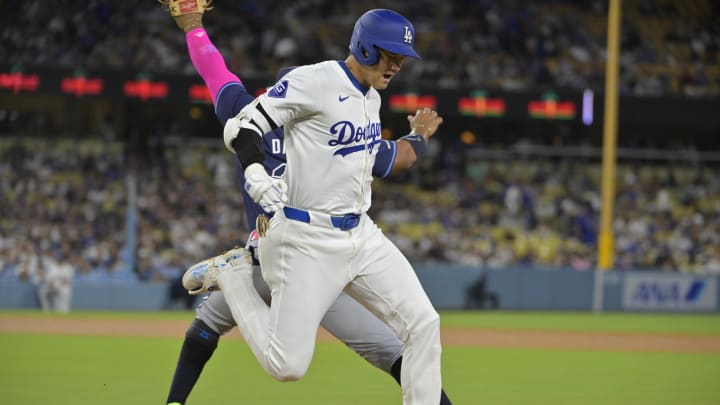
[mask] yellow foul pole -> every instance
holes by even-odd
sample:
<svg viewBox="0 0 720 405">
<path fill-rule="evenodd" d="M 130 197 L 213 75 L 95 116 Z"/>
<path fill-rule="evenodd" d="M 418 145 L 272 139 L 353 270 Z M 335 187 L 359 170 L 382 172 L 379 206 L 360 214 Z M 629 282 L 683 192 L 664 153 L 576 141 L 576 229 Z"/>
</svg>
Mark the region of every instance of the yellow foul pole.
<svg viewBox="0 0 720 405">
<path fill-rule="evenodd" d="M 601 222 L 598 251 L 598 269 L 607 270 L 613 266 L 614 254 L 614 239 L 612 227 L 615 190 L 615 175 L 617 132 L 618 98 L 618 83 L 620 20 L 621 0 L 610 0 L 609 7 L 607 37 L 607 51 L 605 92 L 603 146 L 602 171 L 602 199 Z"/>
</svg>

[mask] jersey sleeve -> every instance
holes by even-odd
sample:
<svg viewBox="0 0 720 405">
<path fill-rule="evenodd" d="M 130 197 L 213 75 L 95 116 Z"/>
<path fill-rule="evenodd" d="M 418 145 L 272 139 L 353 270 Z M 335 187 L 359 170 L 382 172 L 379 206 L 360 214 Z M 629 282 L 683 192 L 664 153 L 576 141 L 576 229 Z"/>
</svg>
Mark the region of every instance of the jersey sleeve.
<svg viewBox="0 0 720 405">
<path fill-rule="evenodd" d="M 262 135 L 281 127 L 293 120 L 311 115 L 320 110 L 322 105 L 323 93 L 322 89 L 318 84 L 315 76 L 321 73 L 309 66 L 304 66 L 295 69 L 282 78 L 265 93 L 258 97 L 257 101 L 252 104 L 247 112 L 247 122 L 241 127 L 246 127 Z"/>
<path fill-rule="evenodd" d="M 231 82 L 224 85 L 218 92 L 215 102 L 215 113 L 221 124 L 225 124 L 228 119 L 236 115 L 248 104 L 255 98 L 248 92 L 243 84 L 239 82 Z"/>
<path fill-rule="evenodd" d="M 396 159 L 397 153 L 397 145 L 395 141 L 382 140 L 377 146 L 378 150 L 373 168 L 373 176 L 381 178 L 387 177 L 390 173 Z"/>
</svg>

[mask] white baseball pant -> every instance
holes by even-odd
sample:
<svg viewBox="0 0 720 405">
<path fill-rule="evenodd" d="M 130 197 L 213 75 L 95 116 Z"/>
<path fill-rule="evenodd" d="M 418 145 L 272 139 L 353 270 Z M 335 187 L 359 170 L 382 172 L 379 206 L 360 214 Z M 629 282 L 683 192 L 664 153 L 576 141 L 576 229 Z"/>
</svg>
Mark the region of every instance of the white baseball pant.
<svg viewBox="0 0 720 405">
<path fill-rule="evenodd" d="M 266 237 L 259 239 L 259 255 L 264 278 L 271 290 L 272 304 L 269 310 L 252 285 L 252 270 L 224 272 L 218 276 L 218 282 L 242 334 L 261 365 L 272 376 L 280 381 L 297 380 L 305 374 L 312 359 L 318 327 L 325 313 L 343 290 L 373 312 L 390 326 L 403 343 L 403 359 L 401 381 L 404 405 L 436 405 L 440 397 L 441 385 L 439 318 L 409 263 L 399 250 L 387 239 L 367 215 L 362 215 L 358 226 L 348 231 L 313 225 L 286 218 L 282 210 L 274 214 Z"/>
<path fill-rule="evenodd" d="M 386 372 L 390 373 L 392 366 L 402 354 L 402 344 L 395 334 L 387 325 L 352 298 L 343 292 L 329 309 L 320 323 L 325 329 L 348 347 L 374 366 Z M 226 302 L 222 291 L 217 291 L 206 296 L 196 310 L 196 317 L 201 320 L 217 333 L 224 334 L 237 325 Z M 269 304 L 270 300 L 270 291 L 261 274 L 260 267 L 254 265 L 253 274 L 253 279 L 255 287 L 263 301 Z"/>
</svg>

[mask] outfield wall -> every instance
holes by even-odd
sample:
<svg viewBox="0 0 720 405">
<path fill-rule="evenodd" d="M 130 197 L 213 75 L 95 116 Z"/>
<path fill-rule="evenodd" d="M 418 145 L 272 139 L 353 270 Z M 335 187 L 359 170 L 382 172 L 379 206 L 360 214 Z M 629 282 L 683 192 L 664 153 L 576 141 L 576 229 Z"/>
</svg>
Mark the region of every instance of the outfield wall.
<svg viewBox="0 0 720 405">
<path fill-rule="evenodd" d="M 703 276 L 679 273 L 643 272 L 580 272 L 572 270 L 550 270 L 515 268 L 499 269 L 487 269 L 447 266 L 424 266 L 416 268 L 418 275 L 430 298 L 438 309 L 460 309 L 466 306 L 466 291 L 481 274 L 487 275 L 487 290 L 497 295 L 501 310 L 568 310 L 591 311 L 595 305 L 604 310 L 618 311 L 720 312 L 720 298 L 718 276 Z M 179 303 L 170 301 L 168 285 L 161 283 L 150 283 L 89 285 L 74 285 L 72 304 L 73 309 L 130 310 L 155 310 L 179 307 Z M 0 308 L 39 308 L 35 285 L 26 283 L 0 283 Z"/>
<path fill-rule="evenodd" d="M 614 311 L 650 311 L 715 312 L 720 311 L 720 296 L 718 276 L 704 276 L 689 274 L 646 271 L 631 272 L 619 271 L 603 272 L 550 269 L 509 268 L 503 269 L 484 269 L 465 267 L 418 267 L 417 272 L 428 294 L 436 307 L 447 309 L 464 308 L 467 287 L 483 273 L 487 276 L 488 291 L 498 295 L 501 309 L 520 310 L 590 310 L 597 308 Z"/>
</svg>

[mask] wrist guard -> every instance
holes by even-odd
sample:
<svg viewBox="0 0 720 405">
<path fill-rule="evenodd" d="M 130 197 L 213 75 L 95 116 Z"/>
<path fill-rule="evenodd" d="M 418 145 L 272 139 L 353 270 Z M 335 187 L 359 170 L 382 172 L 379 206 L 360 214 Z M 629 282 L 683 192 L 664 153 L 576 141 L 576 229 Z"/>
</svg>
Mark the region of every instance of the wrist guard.
<svg viewBox="0 0 720 405">
<path fill-rule="evenodd" d="M 422 136 L 414 133 L 411 133 L 407 135 L 400 138 L 399 140 L 404 140 L 410 143 L 416 155 L 416 159 L 419 160 L 424 156 L 426 149 L 427 140 Z"/>
</svg>

